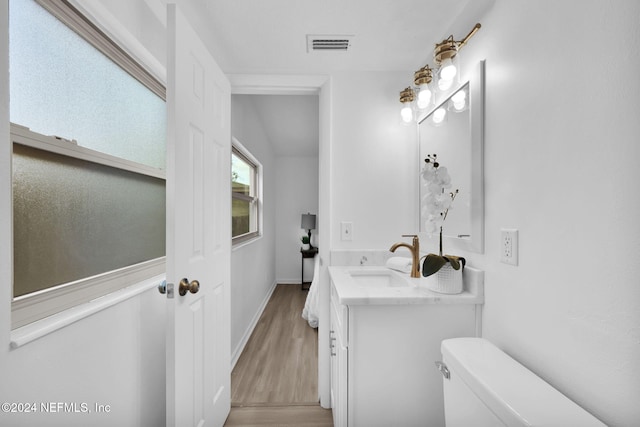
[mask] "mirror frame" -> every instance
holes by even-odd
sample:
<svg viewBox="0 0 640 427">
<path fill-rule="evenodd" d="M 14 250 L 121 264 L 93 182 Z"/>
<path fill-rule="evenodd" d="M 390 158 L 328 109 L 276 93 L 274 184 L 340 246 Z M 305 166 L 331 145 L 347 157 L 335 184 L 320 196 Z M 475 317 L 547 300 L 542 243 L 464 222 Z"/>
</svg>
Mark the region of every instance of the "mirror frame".
<svg viewBox="0 0 640 427">
<path fill-rule="evenodd" d="M 439 103 L 418 120 L 418 134 L 419 172 L 423 161 L 420 152 L 420 125 L 438 108 L 445 104 L 450 98 L 454 94 L 468 83 L 470 103 L 469 108 L 470 119 L 471 169 L 471 198 L 470 202 L 471 218 L 471 238 L 465 238 L 443 235 L 443 245 L 478 253 L 484 253 L 484 120 L 485 98 L 485 60 L 481 60 L 469 74 L 469 79 L 451 90 Z M 423 231 L 422 218 L 422 207 L 420 202 L 418 208 L 419 227 L 421 235 L 428 235 Z M 419 185 L 419 200 L 421 200 L 421 185 Z M 417 179 L 421 179 L 419 174 Z"/>
</svg>

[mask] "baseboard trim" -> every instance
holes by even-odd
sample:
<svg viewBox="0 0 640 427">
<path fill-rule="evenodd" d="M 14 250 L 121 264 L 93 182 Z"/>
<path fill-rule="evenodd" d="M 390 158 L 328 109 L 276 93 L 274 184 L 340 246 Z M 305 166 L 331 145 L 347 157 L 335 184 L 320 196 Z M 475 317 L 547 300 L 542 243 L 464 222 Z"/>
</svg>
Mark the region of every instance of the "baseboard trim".
<svg viewBox="0 0 640 427">
<path fill-rule="evenodd" d="M 242 338 L 234 350 L 231 356 L 231 370 L 233 370 L 249 339 L 268 303 L 275 289 L 278 282 L 274 281 L 253 318 L 250 324 L 244 334 Z"/>
<path fill-rule="evenodd" d="M 267 402 L 249 403 L 241 404 L 237 404 L 232 403 L 231 406 L 233 408 L 276 408 L 281 407 L 304 406 L 309 406 L 318 407 L 320 406 L 319 402 L 308 401 L 310 402 L 272 402 L 274 403 Z"/>
<path fill-rule="evenodd" d="M 277 282 L 279 284 L 287 284 L 287 285 L 291 284 L 295 284 L 300 285 L 300 278 L 295 278 L 297 279 L 278 279 Z"/>
</svg>

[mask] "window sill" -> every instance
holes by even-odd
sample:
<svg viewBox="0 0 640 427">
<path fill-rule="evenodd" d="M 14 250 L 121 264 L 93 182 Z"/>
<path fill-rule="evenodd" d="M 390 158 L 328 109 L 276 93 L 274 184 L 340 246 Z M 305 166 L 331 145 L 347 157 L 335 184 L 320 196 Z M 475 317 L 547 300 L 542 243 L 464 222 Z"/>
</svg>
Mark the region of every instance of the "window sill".
<svg viewBox="0 0 640 427">
<path fill-rule="evenodd" d="M 15 349 L 35 340 L 67 326 L 114 305 L 134 297 L 150 289 L 158 286 L 161 281 L 165 279 L 165 275 L 163 274 L 151 278 L 98 298 L 89 302 L 66 310 L 29 324 L 13 330 L 10 334 L 10 348 Z"/>
<path fill-rule="evenodd" d="M 232 243 L 232 252 L 240 249 L 257 241 L 263 238 L 261 233 L 253 237 L 246 240 L 240 241 L 236 243 Z"/>
</svg>

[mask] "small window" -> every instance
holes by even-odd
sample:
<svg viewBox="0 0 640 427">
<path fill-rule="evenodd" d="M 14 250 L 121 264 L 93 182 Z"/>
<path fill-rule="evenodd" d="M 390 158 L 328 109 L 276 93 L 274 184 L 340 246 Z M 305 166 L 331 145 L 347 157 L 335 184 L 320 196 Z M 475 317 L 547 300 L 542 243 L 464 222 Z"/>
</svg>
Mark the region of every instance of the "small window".
<svg viewBox="0 0 640 427">
<path fill-rule="evenodd" d="M 261 164 L 234 138 L 232 150 L 232 175 L 231 179 L 232 191 L 232 236 L 234 244 L 243 242 L 259 236 L 261 232 Z"/>
</svg>

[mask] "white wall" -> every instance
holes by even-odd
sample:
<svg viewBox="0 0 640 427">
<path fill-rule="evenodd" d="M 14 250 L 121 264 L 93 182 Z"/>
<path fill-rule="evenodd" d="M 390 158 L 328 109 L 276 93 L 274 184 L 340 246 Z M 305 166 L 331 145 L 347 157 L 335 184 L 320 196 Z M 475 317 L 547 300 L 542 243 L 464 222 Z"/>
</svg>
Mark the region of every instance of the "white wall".
<svg viewBox="0 0 640 427">
<path fill-rule="evenodd" d="M 261 238 L 232 250 L 231 263 L 231 340 L 232 358 L 236 357 L 240 346 L 248 339 L 247 332 L 252 328 L 261 307 L 269 296 L 276 282 L 275 266 L 276 262 L 275 253 L 276 223 L 275 219 L 277 195 L 276 180 L 276 161 L 271 143 L 266 139 L 264 131 L 249 98 L 245 96 L 232 95 L 232 134 L 263 165 L 263 233 Z"/>
<path fill-rule="evenodd" d="M 411 243 L 411 238 L 403 238 L 401 234 L 411 234 L 417 232 L 418 188 L 417 182 L 418 165 L 415 127 L 405 127 L 400 124 L 399 92 L 409 84 L 412 74 L 405 72 L 346 72 L 332 75 L 331 146 L 330 164 L 331 176 L 331 249 L 388 249 L 393 243 L 405 240 Z M 340 225 L 342 221 L 353 222 L 353 241 L 342 241 L 340 235 Z"/>
<path fill-rule="evenodd" d="M 50 426 L 97 426 L 130 425 L 154 427 L 165 424 L 165 300 L 154 288 L 140 295 L 104 310 L 11 351 L 5 341 L 0 354 L 0 402 L 36 403 L 36 413 L 0 413 L 0 425 L 21 426 L 45 425 Z M 79 412 L 85 403 L 92 413 L 73 412 L 45 413 L 39 405 L 51 403 L 72 404 Z M 95 404 L 111 406 L 109 412 L 99 413 L 95 411 Z"/>
<path fill-rule="evenodd" d="M 483 334 L 610 426 L 640 425 L 640 407 L 636 404 L 640 391 L 640 292 L 638 285 L 640 246 L 640 199 L 637 194 L 640 172 L 638 168 L 640 124 L 637 118 L 640 107 L 640 84 L 637 77 L 640 70 L 640 35 L 637 24 L 640 8 L 638 1 L 532 2 L 522 1 L 498 1 L 483 23 L 482 29 L 463 50 L 467 64 L 486 57 L 486 149 L 485 153 L 486 195 L 486 255 L 469 255 L 471 262 L 486 269 L 486 302 Z M 520 229 L 519 267 L 499 263 L 499 233 L 501 226 Z"/>
<path fill-rule="evenodd" d="M 472 265 L 485 269 L 486 302 L 483 319 L 483 335 L 610 426 L 640 425 L 640 314 L 639 259 L 640 253 L 640 199 L 638 195 L 640 146 L 639 96 L 640 34 L 637 24 L 640 4 L 634 0 L 613 2 L 498 1 L 482 21 L 482 28 L 461 51 L 462 62 L 467 69 L 486 57 L 485 254 L 463 253 Z M 417 205 L 415 157 L 409 147 L 416 143 L 396 125 L 397 92 L 409 83 L 413 69 L 402 76 L 366 74 L 333 76 L 331 180 L 332 211 L 331 248 L 384 248 L 415 227 Z M 520 229 L 520 259 L 517 267 L 500 263 L 499 236 L 501 226 Z M 341 220 L 354 221 L 354 242 L 339 241 Z M 422 249 L 430 250 L 430 241 Z"/>
<path fill-rule="evenodd" d="M 300 239 L 303 235 L 307 235 L 307 231 L 300 228 L 301 214 L 306 213 L 318 214 L 318 156 L 308 157 L 277 157 L 276 162 L 276 186 L 277 190 L 276 199 L 276 275 L 278 283 L 300 283 L 301 277 L 301 259 L 300 248 L 302 243 Z M 313 259 L 305 259 L 304 275 L 306 281 L 310 281 L 313 275 Z M 317 229 L 312 231 L 312 244 L 317 247 Z"/>
</svg>

